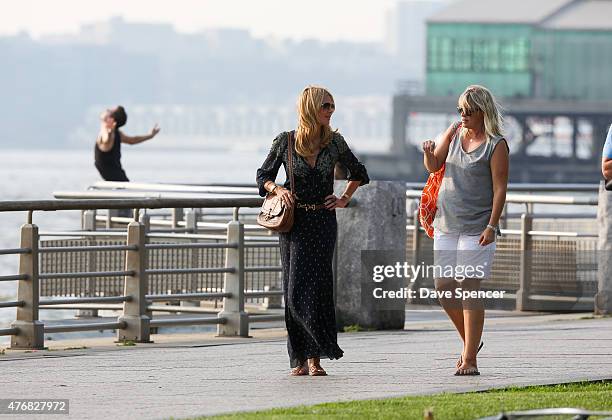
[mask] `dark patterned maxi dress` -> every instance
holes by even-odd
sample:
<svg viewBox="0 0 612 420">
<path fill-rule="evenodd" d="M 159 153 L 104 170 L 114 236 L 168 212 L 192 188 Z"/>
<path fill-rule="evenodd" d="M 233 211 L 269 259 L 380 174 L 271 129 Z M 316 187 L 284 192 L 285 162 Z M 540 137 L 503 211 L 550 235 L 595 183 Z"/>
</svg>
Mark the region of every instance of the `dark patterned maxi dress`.
<svg viewBox="0 0 612 420">
<path fill-rule="evenodd" d="M 293 229 L 289 232 L 279 234 L 285 305 L 285 318 L 288 335 L 287 344 L 291 368 L 296 367 L 309 358 L 321 358 L 338 359 L 344 354 L 337 343 L 337 330 L 333 297 L 333 277 L 332 262 L 337 232 L 336 211 L 327 209 L 309 210 L 296 207 Z M 361 181 L 361 186 L 369 182 L 367 171 L 350 150 L 343 137 L 338 133 L 333 133 L 332 141 L 318 155 L 314 168 L 310 167 L 306 160 L 293 150 L 293 168 L 297 202 L 305 204 L 322 204 L 326 196 L 333 194 L 334 168 L 338 161 L 348 169 L 350 181 Z M 257 180 L 260 196 L 266 196 L 264 185 L 267 181 L 274 181 L 282 164 L 287 172 L 287 156 L 288 132 L 283 132 L 275 138 L 267 158 L 257 172 Z M 283 187 L 290 190 L 290 184 L 287 179 Z"/>
</svg>

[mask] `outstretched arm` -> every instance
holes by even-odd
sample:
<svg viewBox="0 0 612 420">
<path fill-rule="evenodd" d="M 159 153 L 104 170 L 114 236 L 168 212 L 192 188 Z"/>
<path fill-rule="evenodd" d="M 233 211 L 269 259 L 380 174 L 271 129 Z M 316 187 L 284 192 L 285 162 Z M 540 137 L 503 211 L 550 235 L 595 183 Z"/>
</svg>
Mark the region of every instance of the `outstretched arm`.
<svg viewBox="0 0 612 420">
<path fill-rule="evenodd" d="M 153 138 L 158 134 L 160 130 L 159 126 L 156 123 L 150 134 L 141 136 L 129 136 L 121 132 L 121 142 L 128 144 L 137 144 L 149 140 Z"/>
</svg>

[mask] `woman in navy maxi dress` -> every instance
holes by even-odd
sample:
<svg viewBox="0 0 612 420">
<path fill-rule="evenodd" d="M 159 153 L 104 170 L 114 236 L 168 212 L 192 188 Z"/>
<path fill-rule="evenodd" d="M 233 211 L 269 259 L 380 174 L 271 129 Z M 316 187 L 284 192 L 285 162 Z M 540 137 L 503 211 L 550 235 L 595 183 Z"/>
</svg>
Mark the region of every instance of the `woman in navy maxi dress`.
<svg viewBox="0 0 612 420">
<path fill-rule="evenodd" d="M 305 120 L 309 102 L 311 109 L 315 108 L 323 137 L 327 131 L 329 137 L 326 145 L 323 139 L 318 139 L 320 147 L 314 147 L 314 156 L 303 156 L 298 153 L 300 149 L 299 139 L 300 127 L 294 132 L 283 132 L 276 137 L 267 158 L 257 172 L 257 179 L 260 195 L 264 196 L 271 191 L 289 202 L 296 201 L 294 225 L 291 231 L 279 234 L 285 303 L 285 317 L 288 336 L 287 346 L 293 375 L 326 375 L 319 363 L 320 358 L 338 359 L 344 354 L 337 343 L 337 331 L 333 293 L 333 278 L 332 263 L 337 231 L 335 208 L 345 207 L 356 188 L 369 182 L 367 171 L 350 150 L 342 135 L 329 129 L 329 120 L 336 107 L 330 94 L 323 88 L 307 87 L 302 94 L 299 104 L 301 122 Z M 273 184 L 281 165 L 287 170 L 287 154 L 288 140 L 290 133 L 296 140 L 292 154 L 295 191 L 291 193 L 288 179 L 283 187 Z M 348 183 L 344 194 L 339 198 L 333 195 L 334 179 L 334 167 L 338 161 L 349 170 Z"/>
</svg>

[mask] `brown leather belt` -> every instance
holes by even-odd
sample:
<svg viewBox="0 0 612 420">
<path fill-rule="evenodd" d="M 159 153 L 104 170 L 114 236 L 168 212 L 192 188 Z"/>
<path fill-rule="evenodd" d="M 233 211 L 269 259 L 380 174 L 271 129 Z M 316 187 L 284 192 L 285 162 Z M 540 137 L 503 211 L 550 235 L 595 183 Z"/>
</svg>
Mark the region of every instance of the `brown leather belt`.
<svg viewBox="0 0 612 420">
<path fill-rule="evenodd" d="M 306 209 L 304 210 L 308 211 L 313 210 L 319 210 L 325 208 L 325 204 L 313 204 L 298 203 L 296 204 L 296 208 Z"/>
</svg>

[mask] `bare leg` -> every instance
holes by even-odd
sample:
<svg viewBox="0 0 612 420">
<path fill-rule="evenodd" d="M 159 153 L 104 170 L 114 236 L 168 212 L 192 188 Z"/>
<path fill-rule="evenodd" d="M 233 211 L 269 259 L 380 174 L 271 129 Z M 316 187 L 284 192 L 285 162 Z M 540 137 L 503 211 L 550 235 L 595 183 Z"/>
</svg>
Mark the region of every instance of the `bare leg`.
<svg viewBox="0 0 612 420">
<path fill-rule="evenodd" d="M 463 363 L 458 369 L 458 374 L 468 374 L 477 371 L 477 357 L 478 347 L 481 340 L 484 324 L 485 311 L 482 299 L 470 299 L 462 300 L 463 306 L 463 313 L 465 332 Z M 476 279 L 465 279 L 462 283 L 461 288 L 465 291 L 478 291 L 480 288 L 480 280 Z"/>
<path fill-rule="evenodd" d="M 465 351 L 465 335 L 464 316 L 464 312 L 461 300 L 454 297 L 455 290 L 459 284 L 452 278 L 440 278 L 435 280 L 435 286 L 437 291 L 450 292 L 453 297 L 451 298 L 440 298 L 439 300 L 441 305 L 454 325 L 462 340 L 464 345 L 464 349 L 462 352 L 462 356 Z M 461 365 L 462 358 L 460 358 L 457 364 L 457 368 Z"/>
</svg>

